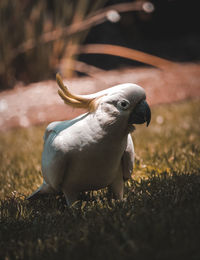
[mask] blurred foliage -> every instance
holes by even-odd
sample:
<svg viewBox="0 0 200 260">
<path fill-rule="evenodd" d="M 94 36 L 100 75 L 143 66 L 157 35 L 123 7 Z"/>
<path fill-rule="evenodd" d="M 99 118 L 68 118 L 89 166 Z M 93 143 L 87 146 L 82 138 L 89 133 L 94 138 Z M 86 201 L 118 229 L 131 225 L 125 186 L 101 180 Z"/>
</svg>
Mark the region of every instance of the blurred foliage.
<svg viewBox="0 0 200 260">
<path fill-rule="evenodd" d="M 69 37 L 63 37 L 51 42 L 44 44 L 40 42 L 41 36 L 48 32 L 52 32 L 76 23 L 80 23 L 90 16 L 94 12 L 104 6 L 119 3 L 132 2 L 127 0 L 63 0 L 45 0 L 41 1 L 37 0 L 0 0 L 0 89 L 11 88 L 18 82 L 28 83 L 53 78 L 55 77 L 55 73 L 60 69 L 64 77 L 68 77 L 73 75 L 74 62 L 79 45 L 83 43 L 98 43 L 117 44 L 125 47 L 137 49 L 154 55 L 172 60 L 183 61 L 198 61 L 200 56 L 199 47 L 200 38 L 199 33 L 198 10 L 198 1 L 194 0 L 182 0 L 180 5 L 180 0 L 151 0 L 155 7 L 155 12 L 151 13 L 147 13 L 139 11 L 134 16 L 132 12 L 127 12 L 117 25 L 108 22 L 103 25 L 96 27 L 91 31 L 85 31 Z M 133 65 L 141 64 L 134 61 L 125 61 L 113 56 L 108 58 L 106 55 L 82 55 L 78 58 L 92 65 L 97 65 L 103 68 L 112 69 L 120 64 Z M 24 43 L 28 42 L 32 39 L 37 41 L 36 47 L 15 57 L 16 50 Z M 184 18 L 189 16 L 189 20 Z"/>
<path fill-rule="evenodd" d="M 199 130 L 200 122 L 199 110 L 200 106 L 199 99 L 175 104 L 157 106 L 152 109 L 152 121 L 149 127 L 137 126 L 133 136 L 135 145 L 136 157 L 134 172 L 134 180 L 128 181 L 125 188 L 125 200 L 121 202 L 107 199 L 107 189 L 89 193 L 73 207 L 68 208 L 63 196 L 54 196 L 31 202 L 23 199 L 42 183 L 40 161 L 43 143 L 42 138 L 45 126 L 33 127 L 26 129 L 17 129 L 1 133 L 0 140 L 0 258 L 8 260 L 17 259 L 131 259 L 200 259 L 199 245 L 200 233 L 200 224 L 199 220 L 200 214 L 200 134 Z"/>
<path fill-rule="evenodd" d="M 58 40 L 44 44 L 39 43 L 31 50 L 17 56 L 12 61 L 13 50 L 15 50 L 22 44 L 31 39 L 38 41 L 42 34 L 65 27 L 74 23 L 80 22 L 91 13 L 103 6 L 106 1 L 97 0 L 94 4 L 92 0 L 56 0 L 46 0 L 42 1 L 36 0 L 25 0 L 21 1 L 15 0 L 1 0 L 0 4 L 0 84 L 1 88 L 13 87 L 16 81 L 22 81 L 25 83 L 39 81 L 43 79 L 54 77 L 55 73 L 58 69 L 58 65 L 61 58 L 69 59 L 75 54 L 70 48 L 73 42 L 75 46 L 83 41 L 87 33 L 88 32 L 82 32 L 70 38 L 58 38 Z"/>
</svg>

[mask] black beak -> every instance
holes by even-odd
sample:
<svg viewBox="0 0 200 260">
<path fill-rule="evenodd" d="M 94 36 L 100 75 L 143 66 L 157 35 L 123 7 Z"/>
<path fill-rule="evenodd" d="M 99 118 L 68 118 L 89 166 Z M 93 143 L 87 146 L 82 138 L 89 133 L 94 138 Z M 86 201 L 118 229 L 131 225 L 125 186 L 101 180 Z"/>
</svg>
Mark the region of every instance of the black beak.
<svg viewBox="0 0 200 260">
<path fill-rule="evenodd" d="M 129 119 L 129 123 L 134 124 L 142 124 L 146 122 L 147 122 L 147 126 L 148 126 L 151 120 L 151 111 L 149 107 L 149 106 L 145 100 L 144 100 L 140 102 L 139 102 L 134 109 L 131 114 Z"/>
</svg>

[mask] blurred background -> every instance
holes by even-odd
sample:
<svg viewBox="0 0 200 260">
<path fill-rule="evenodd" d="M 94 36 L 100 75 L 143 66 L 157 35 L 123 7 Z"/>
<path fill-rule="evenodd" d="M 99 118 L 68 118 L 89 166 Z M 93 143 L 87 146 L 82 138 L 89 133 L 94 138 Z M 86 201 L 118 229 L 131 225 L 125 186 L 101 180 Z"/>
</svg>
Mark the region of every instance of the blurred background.
<svg viewBox="0 0 200 260">
<path fill-rule="evenodd" d="M 0 259 L 8 260 L 15 259 L 116 259 L 200 259 L 199 243 L 200 237 L 200 133 L 200 67 L 199 0 L 193 0 L 109 0 L 0 0 L 0 238 Z M 43 135 L 48 122 L 74 118 L 84 111 L 65 105 L 57 93 L 56 72 L 61 74 L 65 84 L 73 94 L 90 94 L 115 85 L 129 82 L 138 84 L 145 89 L 148 103 L 151 107 L 152 119 L 149 127 L 139 126 L 132 136 L 135 147 L 135 161 L 133 179 L 125 184 L 125 200 L 121 202 L 106 199 L 108 191 L 104 190 L 88 194 L 87 198 L 69 209 L 59 196 L 39 200 L 29 203 L 25 198 L 42 184 L 41 155 L 43 147 Z"/>
<path fill-rule="evenodd" d="M 143 1 L 113 0 L 45 0 L 41 1 L 37 0 L 0 0 L 0 90 L 12 88 L 19 82 L 24 85 L 34 82 L 42 81 L 50 79 L 55 79 L 56 72 L 61 72 L 64 77 L 82 76 L 90 70 L 99 68 L 106 70 L 135 66 L 141 66 L 143 63 L 121 57 L 104 55 L 105 50 L 105 46 L 100 46 L 94 51 L 92 44 L 107 44 L 118 45 L 138 50 L 177 62 L 195 61 L 199 61 L 200 57 L 200 49 L 199 18 L 198 1 L 194 0 L 153 0 L 150 2 Z M 85 65 L 91 65 L 94 67 L 88 67 Z M 114 4 L 116 8 L 111 8 Z M 90 48 L 83 48 L 89 46 Z"/>
</svg>

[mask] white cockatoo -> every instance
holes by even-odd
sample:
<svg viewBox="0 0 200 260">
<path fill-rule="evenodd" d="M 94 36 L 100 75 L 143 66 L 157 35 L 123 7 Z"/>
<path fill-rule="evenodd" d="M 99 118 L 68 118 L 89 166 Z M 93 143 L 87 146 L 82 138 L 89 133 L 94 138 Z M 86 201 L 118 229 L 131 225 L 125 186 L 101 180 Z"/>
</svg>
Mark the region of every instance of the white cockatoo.
<svg viewBox="0 0 200 260">
<path fill-rule="evenodd" d="M 85 191 L 97 190 L 108 186 L 116 199 L 123 199 L 124 181 L 130 178 L 133 170 L 134 156 L 134 148 L 130 132 L 134 131 L 134 124 L 150 123 L 151 117 L 151 111 L 146 101 L 146 97 L 144 89 L 138 85 L 129 83 L 118 85 L 91 95 L 75 95 L 71 93 L 63 83 L 61 77 L 57 74 L 57 82 L 60 88 L 58 92 L 65 103 L 73 107 L 86 108 L 88 112 L 68 121 L 54 122 L 48 125 L 44 135 L 44 147 L 42 155 L 42 171 L 44 179 L 43 183 L 38 190 L 33 193 L 29 198 L 33 198 L 37 195 L 46 193 L 63 192 L 67 203 L 69 205 L 76 201 L 80 192 Z"/>
</svg>

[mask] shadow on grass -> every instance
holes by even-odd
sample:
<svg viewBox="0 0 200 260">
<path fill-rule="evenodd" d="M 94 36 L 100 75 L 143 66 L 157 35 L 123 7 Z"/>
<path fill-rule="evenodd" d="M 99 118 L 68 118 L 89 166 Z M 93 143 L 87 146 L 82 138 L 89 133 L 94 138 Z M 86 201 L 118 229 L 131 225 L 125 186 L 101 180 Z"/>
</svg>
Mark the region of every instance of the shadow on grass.
<svg viewBox="0 0 200 260">
<path fill-rule="evenodd" d="M 200 259 L 199 243 L 200 239 L 200 136 L 199 128 L 200 122 L 199 112 L 200 108 L 199 99 L 175 104 L 159 106 L 152 109 L 152 123 L 148 129 L 140 127 L 133 133 L 136 155 L 134 174 L 134 179 L 126 184 L 124 201 L 120 202 L 107 199 L 107 189 L 90 193 L 71 208 L 67 207 L 64 198 L 59 196 L 49 197 L 31 202 L 27 201 L 20 194 L 30 195 L 42 183 L 41 168 L 42 137 L 44 130 L 44 126 L 9 131 L 0 135 L 0 259 L 45 259 L 127 259 L 171 259 Z"/>
<path fill-rule="evenodd" d="M 200 239 L 200 176 L 198 171 L 191 174 L 174 173 L 171 175 L 163 173 L 158 176 L 153 175 L 146 180 L 134 181 L 127 183 L 125 191 L 125 199 L 121 202 L 107 199 L 107 190 L 87 194 L 85 198 L 69 209 L 65 203 L 64 196 L 51 196 L 43 199 L 30 202 L 19 197 L 14 196 L 1 201 L 1 221 L 0 228 L 1 238 L 0 245 L 1 249 L 0 254 L 0 259 L 123 259 L 198 259 L 200 255 L 199 243 Z"/>
</svg>

